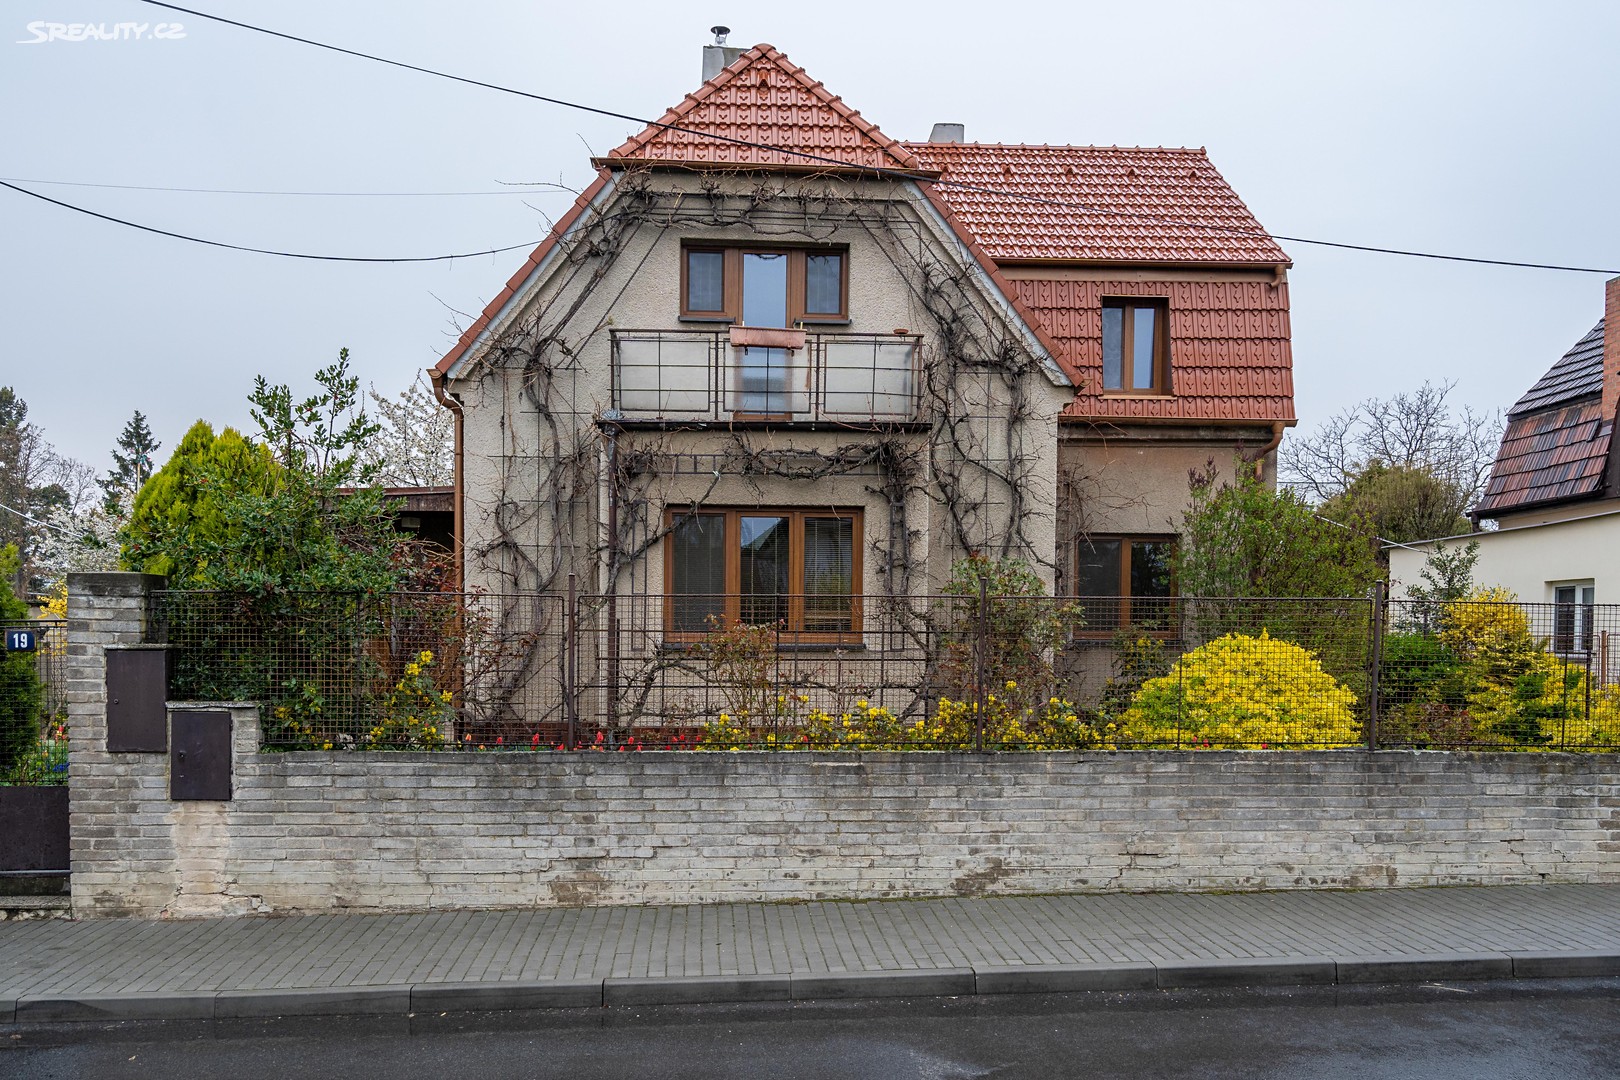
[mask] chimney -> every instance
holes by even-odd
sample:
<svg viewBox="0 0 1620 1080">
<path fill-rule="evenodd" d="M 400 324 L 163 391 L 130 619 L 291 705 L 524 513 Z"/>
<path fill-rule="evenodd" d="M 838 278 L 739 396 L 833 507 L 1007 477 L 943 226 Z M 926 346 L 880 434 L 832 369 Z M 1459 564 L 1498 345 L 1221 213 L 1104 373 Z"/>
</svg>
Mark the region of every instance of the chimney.
<svg viewBox="0 0 1620 1080">
<path fill-rule="evenodd" d="M 960 123 L 937 123 L 933 126 L 928 142 L 933 143 L 965 143 L 965 125 Z"/>
<path fill-rule="evenodd" d="M 702 80 L 706 83 L 739 58 L 745 50 L 739 47 L 726 46 L 726 40 L 731 28 L 724 26 L 715 26 L 710 28 L 710 32 L 715 35 L 714 44 L 703 47 L 702 70 Z"/>
<path fill-rule="evenodd" d="M 1604 336 L 1603 334 L 1602 415 L 1611 419 L 1615 417 L 1617 404 L 1620 404 L 1620 276 L 1606 282 Z"/>
</svg>

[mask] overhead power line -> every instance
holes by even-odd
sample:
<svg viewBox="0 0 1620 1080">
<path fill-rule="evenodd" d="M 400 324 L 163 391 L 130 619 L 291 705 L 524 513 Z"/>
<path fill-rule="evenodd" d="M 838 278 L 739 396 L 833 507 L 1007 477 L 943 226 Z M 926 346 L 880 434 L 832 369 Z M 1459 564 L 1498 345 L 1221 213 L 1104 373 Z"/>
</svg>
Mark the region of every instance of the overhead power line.
<svg viewBox="0 0 1620 1080">
<path fill-rule="evenodd" d="M 475 252 L 442 255 L 401 257 L 370 257 L 344 256 L 294 252 L 241 245 L 203 238 L 146 225 L 120 218 L 46 196 L 0 179 L 0 186 L 48 203 L 89 216 L 146 232 L 218 248 L 296 259 L 333 262 L 376 263 L 419 263 L 448 261 L 496 254 L 534 247 L 534 241 Z"/>
<path fill-rule="evenodd" d="M 425 197 L 523 195 L 530 196 L 558 191 L 574 195 L 578 193 L 559 184 L 513 185 L 500 190 L 470 191 L 423 191 L 413 192 L 311 191 L 230 189 L 121 184 L 37 179 L 17 177 L 0 177 L 0 181 L 41 186 L 57 186 L 159 192 L 270 196 L 365 197 Z"/>
<path fill-rule="evenodd" d="M 1251 236 L 1339 249 L 1461 263 L 1610 275 L 1620 274 L 1620 270 L 1456 255 L 1374 245 L 1348 243 L 1271 233 L 1264 230 L 1187 221 L 1164 215 L 1108 210 L 1101 207 L 946 179 L 919 177 L 909 171 L 882 167 L 865 167 L 863 171 L 1057 208 L 1147 220 L 1189 228 Z M 140 0 L 149 5 L 297 43 L 427 75 L 600 116 L 685 133 L 738 146 L 768 151 L 818 163 L 847 167 L 847 163 L 831 157 L 690 128 L 475 79 L 327 43 L 158 0 Z"/>
</svg>

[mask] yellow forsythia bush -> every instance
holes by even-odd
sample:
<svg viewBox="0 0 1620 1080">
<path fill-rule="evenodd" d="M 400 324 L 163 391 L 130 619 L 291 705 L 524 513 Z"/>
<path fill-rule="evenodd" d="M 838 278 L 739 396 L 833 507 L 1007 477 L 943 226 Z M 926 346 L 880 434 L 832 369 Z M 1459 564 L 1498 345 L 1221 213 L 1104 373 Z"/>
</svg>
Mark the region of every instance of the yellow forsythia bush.
<svg viewBox="0 0 1620 1080">
<path fill-rule="evenodd" d="M 364 742 L 367 747 L 375 749 L 429 750 L 441 748 L 455 716 L 450 692 L 438 690 L 430 669 L 434 659 L 431 651 L 424 650 L 405 666 L 402 676 L 382 705 L 380 721 L 368 732 Z"/>
<path fill-rule="evenodd" d="M 1445 604 L 1441 610 L 1440 641 L 1461 660 L 1494 663 L 1510 662 L 1535 650 L 1528 619 L 1513 592 L 1502 587 L 1475 589 L 1465 598 Z"/>
<path fill-rule="evenodd" d="M 1166 675 L 1145 682 L 1122 717 L 1132 743 L 1216 749 L 1291 749 L 1348 746 L 1361 742 L 1361 730 L 1353 712 L 1356 696 L 1326 672 L 1312 654 L 1294 643 L 1273 639 L 1263 629 L 1258 636 L 1233 633 L 1211 641 L 1181 656 Z"/>
</svg>

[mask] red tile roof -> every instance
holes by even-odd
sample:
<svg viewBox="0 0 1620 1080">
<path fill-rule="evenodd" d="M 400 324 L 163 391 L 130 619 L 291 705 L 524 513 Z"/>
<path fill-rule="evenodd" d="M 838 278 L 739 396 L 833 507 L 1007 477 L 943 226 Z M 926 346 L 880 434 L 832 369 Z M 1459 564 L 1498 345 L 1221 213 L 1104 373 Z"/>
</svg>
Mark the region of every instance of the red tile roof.
<svg viewBox="0 0 1620 1080">
<path fill-rule="evenodd" d="M 906 143 L 922 164 L 969 188 L 943 182 L 934 186 L 996 261 L 1058 261 L 1289 265 L 1289 257 L 1271 238 L 1201 149 L 999 145 L 970 143 Z M 1078 204 L 1090 210 L 1050 203 Z"/>
<path fill-rule="evenodd" d="M 1612 430 L 1612 420 L 1601 417 L 1601 400 L 1591 400 L 1584 403 L 1540 412 L 1512 420 L 1507 428 L 1485 493 L 1473 512 L 1486 518 L 1498 513 L 1553 501 L 1601 495 Z"/>
<path fill-rule="evenodd" d="M 1602 404 L 1604 319 L 1562 356 L 1514 406 L 1482 498 L 1471 513 L 1485 517 L 1550 502 L 1604 496 L 1605 474 L 1615 417 L 1603 415 Z"/>
<path fill-rule="evenodd" d="M 637 162 L 810 169 L 873 168 L 919 171 L 924 167 L 904 145 L 891 139 L 770 44 L 756 45 L 651 125 L 599 161 L 611 166 Z M 781 153 L 726 140 L 738 140 L 801 152 Z"/>
<path fill-rule="evenodd" d="M 1267 281 L 1216 281 L 1062 280 L 1018 278 L 1012 282 L 1023 305 L 1031 311 L 1062 350 L 1061 361 L 1078 372 L 1084 384 L 1065 411 L 1065 418 L 1127 421 L 1132 419 L 1275 423 L 1294 421 L 1287 284 Z M 1102 393 L 1101 299 L 1124 296 L 1168 297 L 1173 397 L 1107 395 Z"/>
</svg>

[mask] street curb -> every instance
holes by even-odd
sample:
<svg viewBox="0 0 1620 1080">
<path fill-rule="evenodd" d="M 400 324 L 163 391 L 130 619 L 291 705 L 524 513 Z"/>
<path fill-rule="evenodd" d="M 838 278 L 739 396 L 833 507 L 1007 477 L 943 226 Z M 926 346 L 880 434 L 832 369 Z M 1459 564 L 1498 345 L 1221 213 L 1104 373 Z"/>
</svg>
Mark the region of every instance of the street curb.
<svg viewBox="0 0 1620 1080">
<path fill-rule="evenodd" d="M 1165 962 L 1156 963 L 1157 985 L 1160 989 L 1296 985 L 1332 985 L 1337 981 L 1338 972 L 1335 960 L 1325 957 L 1291 957 L 1287 958 L 1242 958 Z"/>
<path fill-rule="evenodd" d="M 978 967 L 655 978 L 621 978 L 179 992 L 0 996 L 0 1027 L 37 1023 L 172 1020 L 259 1019 L 284 1016 L 405 1015 L 427 1013 L 765 1001 L 838 1000 L 891 997 L 984 996 L 1038 993 L 1299 985 L 1322 986 L 1497 979 L 1620 977 L 1620 949 L 1564 952 L 1402 954 L 1348 957 L 1221 958 L 1208 960 Z"/>
</svg>

